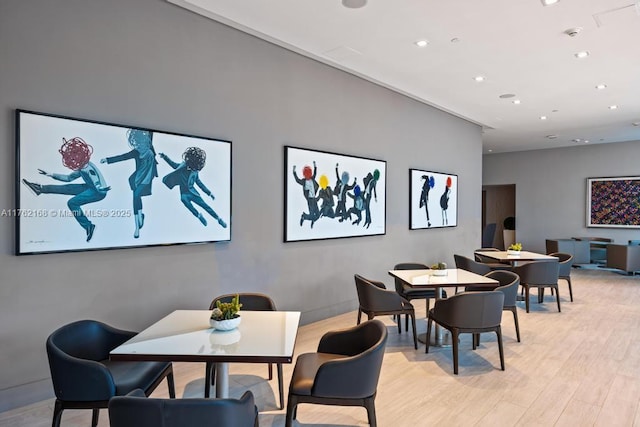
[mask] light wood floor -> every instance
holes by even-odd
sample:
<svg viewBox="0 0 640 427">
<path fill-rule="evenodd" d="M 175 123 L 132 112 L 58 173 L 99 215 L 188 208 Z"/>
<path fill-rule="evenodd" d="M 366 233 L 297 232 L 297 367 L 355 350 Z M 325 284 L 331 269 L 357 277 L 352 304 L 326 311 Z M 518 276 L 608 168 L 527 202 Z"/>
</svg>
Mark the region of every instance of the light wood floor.
<svg viewBox="0 0 640 427">
<path fill-rule="evenodd" d="M 501 372 L 495 335 L 483 334 L 480 348 L 472 352 L 470 337 L 465 334 L 460 341 L 460 375 L 453 375 L 451 349 L 443 348 L 424 354 L 424 344 L 414 351 L 410 334 L 398 335 L 395 325 L 389 317 L 380 318 L 388 325 L 389 338 L 379 384 L 376 402 L 378 423 L 380 427 L 456 426 L 640 426 L 640 277 L 630 277 L 604 271 L 575 269 L 572 273 L 575 303 L 569 302 L 567 285 L 560 281 L 562 313 L 558 313 L 552 296 L 547 295 L 544 304 L 532 303 L 532 313 L 526 314 L 523 303 L 519 312 L 522 342 L 516 342 L 511 312 L 504 312 L 503 329 L 506 370 Z M 277 410 L 277 380 L 266 381 L 267 365 L 231 365 L 231 397 L 239 397 L 247 388 L 254 393 L 260 413 L 260 426 L 284 426 L 284 410 Z M 298 426 L 367 426 L 366 411 L 362 408 L 303 405 L 298 408 Z M 356 312 L 300 327 L 295 354 L 314 351 L 320 336 L 327 331 L 356 324 Z M 0 426 L 50 426 L 53 399 L 0 414 Z M 175 363 L 176 391 L 179 397 L 202 397 L 204 364 Z M 63 427 L 90 426 L 90 411 L 69 411 L 63 413 Z M 284 365 L 285 394 L 293 365 Z M 421 318 L 426 313 L 423 301 L 413 301 Z M 163 383 L 153 395 L 157 397 L 168 396 Z M 100 426 L 108 426 L 107 410 L 102 410 Z M 419 333 L 427 328 L 422 318 L 418 323 Z"/>
</svg>

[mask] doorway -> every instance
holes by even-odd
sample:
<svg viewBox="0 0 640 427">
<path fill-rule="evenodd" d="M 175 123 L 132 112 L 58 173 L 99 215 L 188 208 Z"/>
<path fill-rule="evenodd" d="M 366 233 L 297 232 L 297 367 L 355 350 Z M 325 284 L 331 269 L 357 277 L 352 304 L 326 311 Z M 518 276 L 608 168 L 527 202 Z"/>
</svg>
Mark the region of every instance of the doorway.
<svg viewBox="0 0 640 427">
<path fill-rule="evenodd" d="M 500 249 L 506 249 L 504 246 L 504 222 L 505 218 L 516 216 L 515 207 L 516 188 L 515 184 L 510 184 L 506 185 L 487 185 L 482 187 L 482 231 L 488 223 L 496 223 L 496 231 L 493 246 Z"/>
</svg>

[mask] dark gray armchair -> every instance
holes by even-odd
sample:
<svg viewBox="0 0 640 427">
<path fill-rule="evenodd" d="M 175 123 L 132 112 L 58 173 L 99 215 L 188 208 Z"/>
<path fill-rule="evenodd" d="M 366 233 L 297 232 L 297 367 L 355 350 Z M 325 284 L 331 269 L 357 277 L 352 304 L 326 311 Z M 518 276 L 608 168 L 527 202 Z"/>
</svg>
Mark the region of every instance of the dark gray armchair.
<svg viewBox="0 0 640 427">
<path fill-rule="evenodd" d="M 530 303 L 529 298 L 530 292 L 530 288 L 538 288 L 538 302 L 541 303 L 543 302 L 545 288 L 551 288 L 555 293 L 558 311 L 561 312 L 561 308 L 560 299 L 558 291 L 559 263 L 556 259 L 552 261 L 546 261 L 532 262 L 521 265 L 514 268 L 514 272 L 520 277 L 521 285 L 525 291 L 525 298 L 526 312 L 529 313 L 530 309 Z"/>
<path fill-rule="evenodd" d="M 573 302 L 573 298 L 571 278 L 570 276 L 572 267 L 574 262 L 574 258 L 571 254 L 559 252 L 549 253 L 549 255 L 557 257 L 559 260 L 559 279 L 565 280 L 568 284 L 570 295 L 570 301 Z"/>
<path fill-rule="evenodd" d="M 166 399 L 146 398 L 143 390 L 135 390 L 126 396 L 114 397 L 109 403 L 110 427 L 215 427 L 219 426 L 230 427 L 258 427 L 258 413 L 252 393 L 248 391 L 239 399 L 208 399 L 204 398 Z"/>
<path fill-rule="evenodd" d="M 395 288 L 397 293 L 402 297 L 411 302 L 413 299 L 425 299 L 426 303 L 426 312 L 428 312 L 430 308 L 430 299 L 436 299 L 436 293 L 434 289 L 425 289 L 411 288 L 401 280 L 399 278 L 395 278 Z M 430 269 L 426 264 L 410 262 L 408 263 L 399 263 L 394 266 L 394 270 L 413 270 Z M 408 331 L 408 316 L 405 316 L 405 330 Z M 446 293 L 443 289 L 443 297 L 446 298 Z"/>
<path fill-rule="evenodd" d="M 326 333 L 321 339 L 316 353 L 303 353 L 297 358 L 290 385 L 286 416 L 286 427 L 291 427 L 297 413 L 297 404 L 302 403 L 349 406 L 362 406 L 366 408 L 370 427 L 377 427 L 374 402 L 387 339 L 387 331 L 385 325 L 378 320 L 371 320 L 351 328 Z"/>
<path fill-rule="evenodd" d="M 481 275 L 485 275 L 492 271 L 491 267 L 489 265 L 479 262 L 467 257 L 458 254 L 454 254 L 454 258 L 455 262 L 457 268 L 472 272 Z M 490 291 L 494 289 L 496 285 L 470 285 L 465 287 L 465 291 Z"/>
<path fill-rule="evenodd" d="M 54 390 L 56 396 L 52 426 L 56 427 L 60 425 L 63 409 L 93 409 L 92 426 L 97 426 L 100 408 L 107 408 L 109 400 L 115 396 L 125 395 L 135 389 L 141 389 L 148 396 L 166 376 L 170 397 L 174 399 L 175 393 L 172 366 L 171 362 L 116 362 L 108 360 L 110 351 L 135 336 L 135 332 L 120 330 L 95 320 L 81 320 L 63 326 L 52 333 L 46 341 L 46 347 Z"/>
<path fill-rule="evenodd" d="M 414 307 L 411 303 L 393 291 L 386 289 L 385 285 L 381 282 L 370 280 L 356 274 L 355 281 L 359 304 L 357 324 L 361 322 L 362 313 L 366 314 L 370 320 L 377 316 L 384 315 L 398 315 L 398 332 L 401 333 L 401 324 L 400 319 L 403 314 L 409 316 L 411 321 L 414 343 L 414 348 L 418 349 Z"/>
<path fill-rule="evenodd" d="M 520 278 L 516 273 L 509 271 L 493 271 L 485 275 L 498 281 L 501 284 L 493 290 L 502 292 L 504 294 L 503 311 L 511 311 L 513 315 L 517 338 L 517 342 L 521 342 L 518 317 L 517 312 L 517 307 L 516 303 L 518 290 L 520 283 Z"/>
<path fill-rule="evenodd" d="M 239 297 L 239 301 L 242 305 L 241 309 L 251 311 L 277 311 L 276 306 L 274 301 L 267 295 L 259 293 L 237 293 L 218 296 L 212 300 L 209 309 L 213 310 L 216 306 L 217 301 L 226 302 L 230 302 L 237 294 Z M 215 373 L 216 375 L 215 363 L 207 362 L 205 374 L 205 390 L 204 397 L 210 397 L 210 386 L 215 383 Z M 284 406 L 283 376 L 282 371 L 282 364 L 277 363 L 278 384 L 279 392 L 279 408 L 283 410 Z M 268 364 L 268 378 L 270 381 L 273 377 L 273 368 L 271 363 Z"/>
<path fill-rule="evenodd" d="M 488 291 L 484 292 L 463 292 L 446 299 L 436 301 L 434 308 L 429 311 L 428 318 L 427 335 L 425 352 L 428 353 L 433 321 L 437 323 L 451 332 L 452 336 L 454 374 L 458 374 L 458 338 L 460 333 L 470 333 L 474 334 L 472 341 L 474 350 L 476 346 L 476 339 L 475 334 L 492 331 L 496 333 L 500 355 L 501 369 L 505 370 L 501 328 L 501 322 L 504 298 L 504 294 L 499 291 Z"/>
</svg>

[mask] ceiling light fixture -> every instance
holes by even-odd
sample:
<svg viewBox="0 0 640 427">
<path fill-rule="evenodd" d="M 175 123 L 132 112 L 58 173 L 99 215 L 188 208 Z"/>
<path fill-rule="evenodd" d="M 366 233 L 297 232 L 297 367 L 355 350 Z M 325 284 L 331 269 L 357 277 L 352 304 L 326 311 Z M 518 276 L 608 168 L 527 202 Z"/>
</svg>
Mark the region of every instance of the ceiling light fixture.
<svg viewBox="0 0 640 427">
<path fill-rule="evenodd" d="M 590 55 L 589 51 L 582 51 L 575 53 L 574 56 L 579 59 L 583 59 L 589 56 Z"/>
<path fill-rule="evenodd" d="M 367 0 L 342 0 L 342 5 L 345 7 L 354 9 L 363 7 L 367 4 Z"/>
<path fill-rule="evenodd" d="M 415 45 L 422 48 L 422 47 L 426 47 L 429 43 L 428 40 L 419 40 L 415 42 Z"/>
<path fill-rule="evenodd" d="M 637 127 L 640 126 L 640 122 L 633 122 L 632 125 Z"/>
<path fill-rule="evenodd" d="M 614 110 L 618 109 L 618 106 L 616 105 L 612 105 L 608 107 L 610 110 Z"/>
<path fill-rule="evenodd" d="M 571 141 L 575 142 L 579 142 L 583 141 L 579 138 L 576 138 Z"/>
<path fill-rule="evenodd" d="M 473 79 L 477 82 L 482 82 L 486 79 L 484 78 L 486 77 L 478 75 L 480 76 L 473 77 L 475 78 Z"/>
<path fill-rule="evenodd" d="M 499 98 L 504 99 L 514 98 L 517 95 L 508 93 L 506 94 L 499 95 Z"/>
<path fill-rule="evenodd" d="M 517 105 L 521 104 L 521 101 L 517 99 L 512 101 L 513 103 L 513 104 Z"/>
<path fill-rule="evenodd" d="M 559 2 L 559 0 L 541 0 L 542 4 L 545 6 L 547 6 L 555 4 Z"/>
<path fill-rule="evenodd" d="M 547 116 L 543 116 L 545 115 L 541 116 L 540 115 L 540 120 L 547 120 Z"/>
<path fill-rule="evenodd" d="M 552 139 L 557 139 L 558 137 L 558 135 L 554 134 L 550 134 L 552 135 L 547 135 L 546 138 L 549 139 L 554 140 Z"/>
<path fill-rule="evenodd" d="M 599 84 L 594 87 L 599 90 L 603 90 L 603 89 L 607 88 L 607 85 L 603 84 Z"/>
</svg>

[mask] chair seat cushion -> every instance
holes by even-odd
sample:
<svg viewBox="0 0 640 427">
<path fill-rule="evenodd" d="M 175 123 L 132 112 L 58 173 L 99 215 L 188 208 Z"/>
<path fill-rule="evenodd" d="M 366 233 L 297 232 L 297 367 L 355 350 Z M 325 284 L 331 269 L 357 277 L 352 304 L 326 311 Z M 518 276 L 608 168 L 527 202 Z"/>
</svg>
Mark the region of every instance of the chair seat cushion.
<svg viewBox="0 0 640 427">
<path fill-rule="evenodd" d="M 112 374 L 116 388 L 116 395 L 125 395 L 137 388 L 141 388 L 146 392 L 160 377 L 162 373 L 170 364 L 170 362 L 141 362 L 119 361 L 104 360 L 100 362 L 107 367 Z"/>
<path fill-rule="evenodd" d="M 312 390 L 317 371 L 322 364 L 328 361 L 345 358 L 347 357 L 345 356 L 337 354 L 323 353 L 306 353 L 300 355 L 297 359 L 291 381 L 290 389 L 291 393 L 298 395 L 311 395 Z"/>
</svg>

